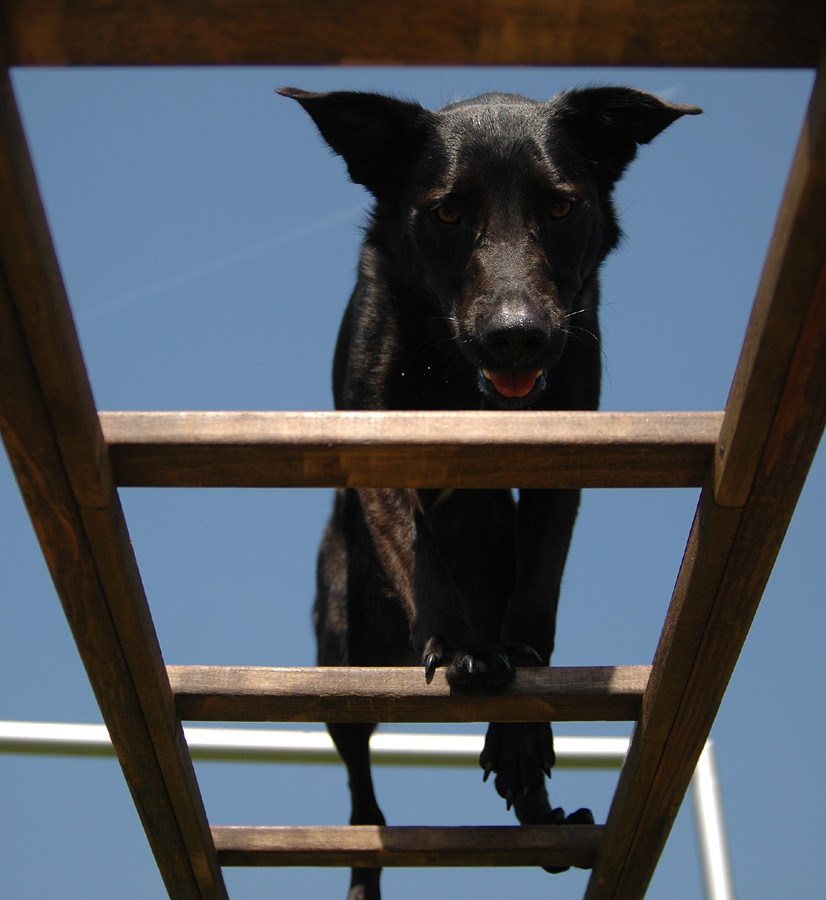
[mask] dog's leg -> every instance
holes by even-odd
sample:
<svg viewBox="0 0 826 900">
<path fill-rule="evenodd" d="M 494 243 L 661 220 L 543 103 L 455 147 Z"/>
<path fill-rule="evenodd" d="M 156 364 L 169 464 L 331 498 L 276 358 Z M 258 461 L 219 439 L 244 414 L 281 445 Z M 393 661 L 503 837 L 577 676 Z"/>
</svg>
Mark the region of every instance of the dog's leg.
<svg viewBox="0 0 826 900">
<path fill-rule="evenodd" d="M 523 491 L 520 495 L 518 514 L 518 543 L 517 584 L 506 610 L 502 628 L 502 642 L 515 665 L 548 665 L 554 644 L 556 615 L 562 574 L 579 505 L 579 491 Z M 496 771 L 495 787 L 497 791 L 515 811 L 519 821 L 526 824 L 593 823 L 590 811 L 581 809 L 566 817 L 561 808 L 554 809 L 548 801 L 545 782 L 555 761 L 550 723 L 493 723 L 489 727 L 480 761 L 486 777 Z"/>
<path fill-rule="evenodd" d="M 376 726 L 372 724 L 329 723 L 328 730 L 347 768 L 352 804 L 350 825 L 385 825 L 385 819 L 377 803 L 371 775 L 369 748 L 369 738 Z M 381 869 L 353 868 L 351 874 L 351 882 L 347 900 L 380 900 L 379 882 Z"/>
<path fill-rule="evenodd" d="M 442 557 L 417 492 L 413 490 L 368 489 L 359 491 L 365 519 L 372 534 L 376 551 L 385 572 L 407 616 L 414 648 L 425 668 L 426 678 L 432 678 L 437 666 L 444 665 L 449 682 L 487 686 L 505 683 L 513 678 L 513 667 L 499 645 L 479 637 L 469 623 L 464 599 L 456 586 Z"/>
<path fill-rule="evenodd" d="M 358 503 L 344 492 L 337 492 L 333 513 L 319 551 L 314 617 L 318 651 L 318 664 L 322 666 L 340 666 L 364 664 L 361 637 L 370 645 L 373 635 L 359 635 L 359 620 L 352 622 L 351 594 L 364 604 L 374 590 L 361 572 L 355 574 L 350 564 L 353 548 L 347 544 L 356 540 L 361 533 L 358 527 L 349 527 L 354 508 L 358 510 Z M 370 768 L 369 739 L 376 726 L 372 724 L 348 723 L 328 723 L 327 728 L 347 769 L 351 801 L 350 823 L 354 825 L 382 825 L 386 822 L 376 800 Z M 379 869 L 352 869 L 348 900 L 380 900 Z M 371 616 L 371 621 L 379 617 Z"/>
<path fill-rule="evenodd" d="M 514 592 L 507 605 L 502 627 L 502 639 L 517 665 L 548 665 L 553 651 L 557 611 L 562 575 L 579 506 L 580 492 L 572 490 L 542 491 L 531 490 L 520 492 L 517 525 L 517 579 Z"/>
</svg>

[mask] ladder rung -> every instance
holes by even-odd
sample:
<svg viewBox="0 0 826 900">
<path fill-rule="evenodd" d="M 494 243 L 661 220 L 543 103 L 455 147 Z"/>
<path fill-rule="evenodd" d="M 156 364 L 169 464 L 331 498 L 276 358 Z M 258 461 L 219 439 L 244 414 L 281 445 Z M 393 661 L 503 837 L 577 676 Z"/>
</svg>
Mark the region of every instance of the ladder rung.
<svg viewBox="0 0 826 900">
<path fill-rule="evenodd" d="M 707 481 L 723 413 L 505 412 L 425 412 L 108 412 L 99 414 L 116 481 L 121 486 L 164 487 L 371 487 L 418 488 L 699 487 Z"/>
<path fill-rule="evenodd" d="M 372 0 L 326 5 L 324 17 L 306 16 L 307 4 L 293 0 L 261 0 L 243 5 L 243 18 L 238 18 L 238 0 L 211 0 L 207 3 L 113 3 L 109 0 L 16 2 L 2 4 L 4 33 L 9 34 L 6 65 L 202 65 L 314 65 L 479 66 L 519 65 L 596 66 L 815 67 L 824 30 L 818 2 L 740 2 L 733 6 L 731 0 L 696 0 L 689 4 L 672 0 L 644 4 L 631 0 L 595 3 L 549 3 L 544 0 L 498 3 L 463 0 L 418 2 L 412 16 L 394 17 L 386 4 Z"/>
<path fill-rule="evenodd" d="M 169 666 L 168 673 L 181 719 L 192 721 L 348 722 L 429 722 L 628 721 L 638 719 L 650 670 L 650 666 L 518 668 L 514 681 L 505 687 L 484 691 L 449 687 L 441 668 L 427 685 L 422 667 L 360 667 L 277 668 L 196 666 Z"/>
<path fill-rule="evenodd" d="M 211 828 L 220 866 L 404 867 L 559 866 L 593 867 L 604 825 L 561 825 L 556 826 L 474 826 L 470 827 L 342 826 L 283 827 L 279 826 L 215 826 Z"/>
</svg>

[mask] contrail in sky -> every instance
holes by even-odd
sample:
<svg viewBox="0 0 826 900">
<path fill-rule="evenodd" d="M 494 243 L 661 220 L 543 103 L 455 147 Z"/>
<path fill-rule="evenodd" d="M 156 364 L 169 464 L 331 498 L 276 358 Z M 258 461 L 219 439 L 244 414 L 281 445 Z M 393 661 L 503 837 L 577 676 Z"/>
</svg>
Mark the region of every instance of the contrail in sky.
<svg viewBox="0 0 826 900">
<path fill-rule="evenodd" d="M 296 242 L 339 224 L 353 220 L 365 207 L 361 204 L 274 236 L 245 248 L 179 272 L 140 288 L 119 295 L 90 309 L 78 313 L 80 318 L 92 318 L 108 312 L 130 306 L 182 285 L 202 278 L 263 253 L 284 245 Z"/>
</svg>

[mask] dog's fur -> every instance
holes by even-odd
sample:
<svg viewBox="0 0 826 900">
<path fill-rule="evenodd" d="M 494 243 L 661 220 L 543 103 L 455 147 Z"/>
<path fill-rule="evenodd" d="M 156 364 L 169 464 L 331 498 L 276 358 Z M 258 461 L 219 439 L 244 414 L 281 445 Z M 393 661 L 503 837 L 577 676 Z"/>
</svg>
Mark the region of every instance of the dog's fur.
<svg viewBox="0 0 826 900">
<path fill-rule="evenodd" d="M 347 92 L 316 94 L 288 87 L 280 92 L 303 105 L 332 149 L 345 159 L 351 178 L 371 191 L 375 204 L 362 248 L 358 280 L 342 322 L 333 366 L 334 404 L 342 410 L 488 409 L 591 410 L 598 406 L 601 365 L 598 324 L 599 266 L 620 237 L 611 190 L 638 149 L 680 116 L 700 111 L 627 88 L 602 87 L 565 92 L 544 103 L 513 95 L 487 94 L 434 112 L 383 95 Z M 550 664 L 561 577 L 579 502 L 579 491 L 521 491 L 517 504 L 509 491 L 452 491 L 340 490 L 320 551 L 315 619 L 320 665 L 423 665 L 428 680 L 443 665 L 449 683 L 486 687 L 508 682 L 517 666 Z M 491 724 L 480 763 L 522 823 L 593 822 L 587 809 L 568 816 L 549 805 L 544 782 L 555 760 L 549 724 Z M 353 824 L 384 824 L 370 776 L 368 739 L 375 725 L 337 725 L 329 728 L 349 772 Z M 354 869 L 349 900 L 379 900 L 379 870 Z"/>
</svg>

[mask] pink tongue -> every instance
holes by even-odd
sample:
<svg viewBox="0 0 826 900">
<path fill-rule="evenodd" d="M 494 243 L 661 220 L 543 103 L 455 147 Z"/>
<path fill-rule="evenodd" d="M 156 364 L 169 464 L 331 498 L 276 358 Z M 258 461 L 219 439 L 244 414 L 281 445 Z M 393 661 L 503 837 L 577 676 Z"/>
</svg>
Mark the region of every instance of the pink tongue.
<svg viewBox="0 0 826 900">
<path fill-rule="evenodd" d="M 485 372 L 488 378 L 499 393 L 506 397 L 512 398 L 523 397 L 530 392 L 540 375 L 542 371 L 526 371 L 491 372 Z"/>
</svg>

